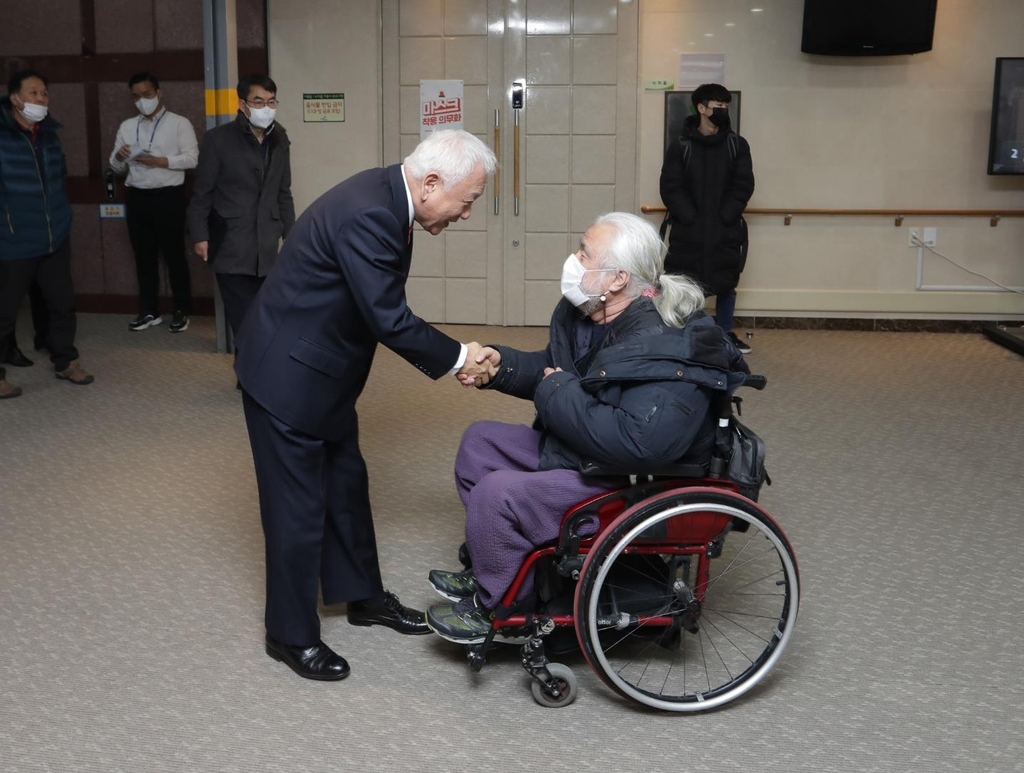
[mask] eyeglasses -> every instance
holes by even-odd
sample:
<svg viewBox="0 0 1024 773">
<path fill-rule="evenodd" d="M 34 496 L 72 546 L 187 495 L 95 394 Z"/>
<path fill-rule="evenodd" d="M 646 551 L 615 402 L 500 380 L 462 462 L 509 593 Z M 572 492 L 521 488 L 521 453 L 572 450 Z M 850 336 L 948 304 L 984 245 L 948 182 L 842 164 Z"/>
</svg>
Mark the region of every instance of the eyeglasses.
<svg viewBox="0 0 1024 773">
<path fill-rule="evenodd" d="M 265 107 L 273 108 L 277 108 L 279 101 L 275 98 L 268 101 L 265 101 L 261 99 L 257 99 L 252 101 L 246 101 L 246 103 L 250 108 L 261 109 Z"/>
</svg>

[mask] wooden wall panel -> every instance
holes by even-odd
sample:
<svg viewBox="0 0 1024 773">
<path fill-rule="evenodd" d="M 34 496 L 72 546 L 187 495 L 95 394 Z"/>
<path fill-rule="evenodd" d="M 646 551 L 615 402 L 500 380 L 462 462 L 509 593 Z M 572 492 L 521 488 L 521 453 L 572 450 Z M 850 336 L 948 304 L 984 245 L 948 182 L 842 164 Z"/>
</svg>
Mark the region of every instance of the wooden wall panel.
<svg viewBox="0 0 1024 773">
<path fill-rule="evenodd" d="M 61 137 L 68 161 L 68 190 L 75 212 L 73 235 L 74 272 L 80 310 L 133 313 L 136 290 L 135 269 L 124 220 L 99 220 L 99 204 L 108 201 L 103 176 L 120 122 L 136 113 L 128 95 L 127 81 L 134 72 L 151 71 L 160 79 L 168 108 L 190 118 L 201 142 L 205 129 L 204 63 L 202 45 L 202 0 L 5 0 L 0 27 L 0 93 L 5 93 L 7 77 L 16 70 L 29 67 L 44 73 L 51 83 L 51 112 L 63 125 Z M 266 0 L 237 0 L 239 73 L 267 72 Z M 190 255 L 197 311 L 212 312 L 213 280 L 207 267 Z M 116 201 L 124 201 L 123 186 L 118 184 Z M 186 191 L 191 191 L 191 176 L 186 177 Z"/>
</svg>

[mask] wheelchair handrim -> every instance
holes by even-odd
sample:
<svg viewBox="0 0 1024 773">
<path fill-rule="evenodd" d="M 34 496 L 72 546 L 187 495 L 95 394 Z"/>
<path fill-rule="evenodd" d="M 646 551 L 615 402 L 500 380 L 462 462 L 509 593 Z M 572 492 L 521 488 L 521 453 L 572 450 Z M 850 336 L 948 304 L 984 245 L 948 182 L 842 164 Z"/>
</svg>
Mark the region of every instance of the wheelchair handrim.
<svg viewBox="0 0 1024 773">
<path fill-rule="evenodd" d="M 709 690 L 713 692 L 724 691 L 707 698 L 698 693 L 690 700 L 665 700 L 622 679 L 607 658 L 601 647 L 588 648 L 580 641 L 588 660 L 592 657 L 600 663 L 600 676 L 621 693 L 643 704 L 669 711 L 700 711 L 710 709 L 740 697 L 755 686 L 774 666 L 789 642 L 795 625 L 799 604 L 798 572 L 788 543 L 774 519 L 761 516 L 761 508 L 751 503 L 758 516 L 732 505 L 705 501 L 672 506 L 663 511 L 644 517 L 642 511 L 658 505 L 658 500 L 639 504 L 634 512 L 626 512 L 617 520 L 621 521 L 639 516 L 638 524 L 621 537 L 605 557 L 591 587 L 602 587 L 612 567 L 625 548 L 640 534 L 665 520 L 681 515 L 712 512 L 737 518 L 754 526 L 771 542 L 780 558 L 787 574 L 794 581 L 787 584 L 787 599 L 784 617 L 774 629 L 778 639 L 767 658 L 760 658 L 747 669 L 755 671 L 737 685 L 734 680 L 726 686 Z M 594 592 L 588 601 L 586 625 L 590 636 L 597 640 L 600 632 L 597 628 L 599 593 Z M 694 493 L 675 491 L 664 494 L 659 500 Z M 612 531 L 617 524 L 613 524 L 608 531 Z M 589 559 L 596 556 L 593 550 Z"/>
</svg>

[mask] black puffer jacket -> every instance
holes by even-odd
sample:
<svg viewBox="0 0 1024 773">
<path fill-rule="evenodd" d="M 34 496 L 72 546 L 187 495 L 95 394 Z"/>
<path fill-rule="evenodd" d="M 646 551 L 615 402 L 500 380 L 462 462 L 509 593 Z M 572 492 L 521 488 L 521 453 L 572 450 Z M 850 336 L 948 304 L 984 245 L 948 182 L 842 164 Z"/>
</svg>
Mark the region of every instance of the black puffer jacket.
<svg viewBox="0 0 1024 773">
<path fill-rule="evenodd" d="M 535 402 L 537 414 L 536 428 L 544 431 L 539 469 L 578 469 L 587 462 L 644 473 L 683 461 L 705 462 L 710 455 L 716 421 L 709 411 L 712 394 L 730 392 L 742 384 L 749 370 L 742 357 L 708 316 L 699 312 L 681 329 L 666 325 L 649 299 L 639 298 L 608 326 L 602 339 L 582 359 L 576 349 L 576 326 L 593 324 L 563 299 L 552 314 L 549 346 L 540 352 L 524 352 L 497 345 L 502 358 L 499 373 L 488 387 Z M 543 379 L 543 369 L 560 366 L 563 370 Z"/>
<path fill-rule="evenodd" d="M 723 129 L 707 137 L 698 130 L 699 116 L 689 116 L 684 124 L 682 139 L 689 143 L 689 160 L 685 158 L 684 145 L 676 139 L 668 149 L 660 177 L 660 193 L 671 219 L 669 250 L 666 260 L 666 272 L 685 274 L 703 285 L 707 294 L 714 295 L 734 289 L 738 285 L 742 264 L 742 248 L 747 242 L 746 226 L 741 216 L 755 188 L 749 144 L 741 137 L 735 136 L 736 158 L 731 157 L 728 138 L 731 133 Z"/>
<path fill-rule="evenodd" d="M 18 260 L 46 255 L 55 251 L 69 238 L 72 220 L 72 210 L 66 190 L 66 160 L 57 131 L 62 126 L 49 114 L 37 126 L 34 146 L 32 132 L 24 131 L 14 117 L 14 109 L 7 95 L 0 99 L 0 260 Z"/>
</svg>

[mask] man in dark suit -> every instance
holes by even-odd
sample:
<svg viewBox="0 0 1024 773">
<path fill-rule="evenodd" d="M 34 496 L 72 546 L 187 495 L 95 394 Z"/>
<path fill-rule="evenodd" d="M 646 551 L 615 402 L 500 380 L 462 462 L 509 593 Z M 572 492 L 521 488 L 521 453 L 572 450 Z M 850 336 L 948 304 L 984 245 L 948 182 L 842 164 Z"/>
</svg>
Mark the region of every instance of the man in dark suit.
<svg viewBox="0 0 1024 773">
<path fill-rule="evenodd" d="M 321 641 L 316 597 L 319 584 L 326 605 L 348 602 L 348 622 L 357 625 L 383 624 L 408 635 L 429 633 L 422 613 L 405 607 L 382 585 L 369 500 L 367 470 L 359 449 L 356 403 L 368 376 L 377 344 L 382 343 L 435 380 L 447 374 L 475 375 L 486 383 L 486 363 L 478 363 L 479 344 L 462 345 L 415 316 L 406 304 L 405 286 L 411 263 L 413 222 L 435 236 L 454 221 L 467 218 L 495 165 L 495 156 L 478 138 L 459 130 L 433 133 L 400 165 L 368 170 L 349 178 L 317 199 L 296 222 L 275 266 L 239 332 L 236 371 L 242 387 L 245 414 L 254 460 L 266 546 L 266 652 L 306 678 L 335 681 L 349 675 L 349 664 Z"/>
<path fill-rule="evenodd" d="M 273 80 L 263 74 L 243 77 L 237 86 L 238 114 L 235 121 L 209 130 L 204 137 L 196 171 L 193 197 L 188 208 L 188 228 L 196 254 L 213 267 L 231 331 L 237 337 L 242 320 L 276 259 L 281 238 L 287 236 L 296 219 L 291 189 L 290 142 L 283 126 L 276 122 L 277 87 Z"/>
</svg>

